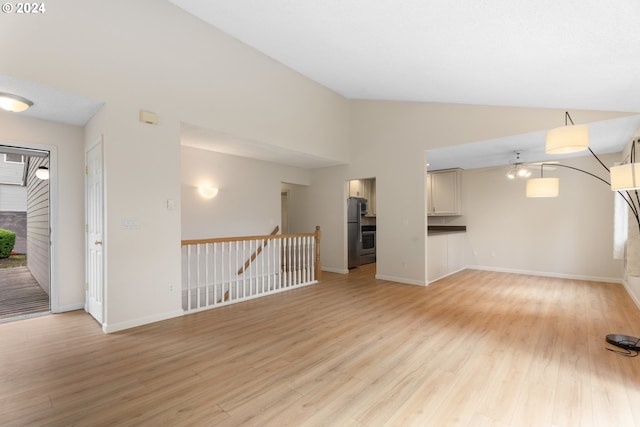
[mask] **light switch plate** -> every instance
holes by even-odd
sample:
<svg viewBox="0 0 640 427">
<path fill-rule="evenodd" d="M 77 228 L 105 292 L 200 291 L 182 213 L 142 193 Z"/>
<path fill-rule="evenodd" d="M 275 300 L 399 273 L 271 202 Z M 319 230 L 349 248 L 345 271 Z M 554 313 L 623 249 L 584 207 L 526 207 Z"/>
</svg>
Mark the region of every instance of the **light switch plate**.
<svg viewBox="0 0 640 427">
<path fill-rule="evenodd" d="M 134 229 L 138 229 L 140 226 L 138 218 L 130 217 L 124 217 L 126 218 L 122 218 L 122 223 L 121 221 L 122 227 L 123 229 L 127 229 L 131 230 Z"/>
</svg>

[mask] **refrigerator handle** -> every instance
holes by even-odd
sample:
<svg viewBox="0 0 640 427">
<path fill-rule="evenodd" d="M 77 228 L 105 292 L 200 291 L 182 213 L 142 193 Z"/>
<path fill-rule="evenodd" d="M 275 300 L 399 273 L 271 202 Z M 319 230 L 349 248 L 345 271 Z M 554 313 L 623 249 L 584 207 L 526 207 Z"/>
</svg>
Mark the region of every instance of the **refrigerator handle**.
<svg viewBox="0 0 640 427">
<path fill-rule="evenodd" d="M 358 230 L 359 242 L 362 243 L 362 234 L 361 215 L 361 204 L 359 203 L 357 203 L 358 209 L 358 220 L 357 222 L 358 226 Z"/>
</svg>

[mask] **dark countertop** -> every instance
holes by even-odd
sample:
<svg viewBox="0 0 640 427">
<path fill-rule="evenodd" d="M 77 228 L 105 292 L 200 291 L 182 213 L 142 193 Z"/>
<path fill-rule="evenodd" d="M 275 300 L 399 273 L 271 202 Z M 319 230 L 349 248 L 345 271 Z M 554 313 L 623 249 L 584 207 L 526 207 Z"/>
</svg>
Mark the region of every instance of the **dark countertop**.
<svg viewBox="0 0 640 427">
<path fill-rule="evenodd" d="M 427 231 L 429 235 L 440 234 L 460 232 L 466 232 L 466 226 L 448 225 L 429 225 Z"/>
</svg>

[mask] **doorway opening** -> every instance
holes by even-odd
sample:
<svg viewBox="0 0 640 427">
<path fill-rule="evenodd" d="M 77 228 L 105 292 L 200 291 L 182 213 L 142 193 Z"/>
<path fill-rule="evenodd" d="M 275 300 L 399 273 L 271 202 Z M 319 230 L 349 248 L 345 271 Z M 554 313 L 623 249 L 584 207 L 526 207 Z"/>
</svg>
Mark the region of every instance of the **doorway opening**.
<svg viewBox="0 0 640 427">
<path fill-rule="evenodd" d="M 0 243 L 0 322 L 10 321 L 50 313 L 51 309 L 51 256 L 49 168 L 50 151 L 5 145 L 0 145 L 0 226 L 1 230 Z"/>
<path fill-rule="evenodd" d="M 359 268 L 366 265 L 374 264 L 366 270 L 375 271 L 375 266 L 377 259 L 377 231 L 376 186 L 376 177 L 347 180 L 348 191 L 347 208 L 347 265 L 349 269 Z"/>
</svg>

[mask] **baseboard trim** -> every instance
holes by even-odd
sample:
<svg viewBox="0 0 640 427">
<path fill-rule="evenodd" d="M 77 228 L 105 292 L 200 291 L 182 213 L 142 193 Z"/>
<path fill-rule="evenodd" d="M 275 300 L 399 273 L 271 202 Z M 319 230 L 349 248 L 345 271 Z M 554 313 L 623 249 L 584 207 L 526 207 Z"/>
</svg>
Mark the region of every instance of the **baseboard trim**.
<svg viewBox="0 0 640 427">
<path fill-rule="evenodd" d="M 428 283 L 429 284 L 433 283 L 437 281 L 445 278 L 452 275 L 464 270 L 465 269 L 468 267 L 464 267 L 450 273 L 448 273 L 433 280 L 429 280 Z"/>
<path fill-rule="evenodd" d="M 118 323 L 110 324 L 105 323 L 102 327 L 104 333 L 111 333 L 144 325 L 177 317 L 185 315 L 182 309 L 173 311 L 155 315 L 142 318 L 134 319 L 127 321 Z"/>
<path fill-rule="evenodd" d="M 376 279 L 395 282 L 400 283 L 419 286 L 424 286 L 422 287 L 429 285 L 426 282 L 413 279 L 399 277 L 391 276 L 376 274 L 375 277 Z"/>
<path fill-rule="evenodd" d="M 59 306 L 57 310 L 51 312 L 58 313 L 81 310 L 85 310 L 85 306 L 84 303 L 79 303 L 75 304 L 71 304 L 63 306 Z"/>
<path fill-rule="evenodd" d="M 464 268 L 475 270 L 491 271 L 518 274 L 532 275 L 537 276 L 559 278 L 578 280 L 601 282 L 610 283 L 623 284 L 623 280 L 620 278 L 612 278 L 577 275 L 558 273 L 545 272 L 524 270 L 504 268 L 492 267 L 469 265 Z"/>
<path fill-rule="evenodd" d="M 322 267 L 322 271 L 323 271 L 340 274 L 348 274 L 349 270 L 329 268 L 330 267 Z"/>
</svg>

